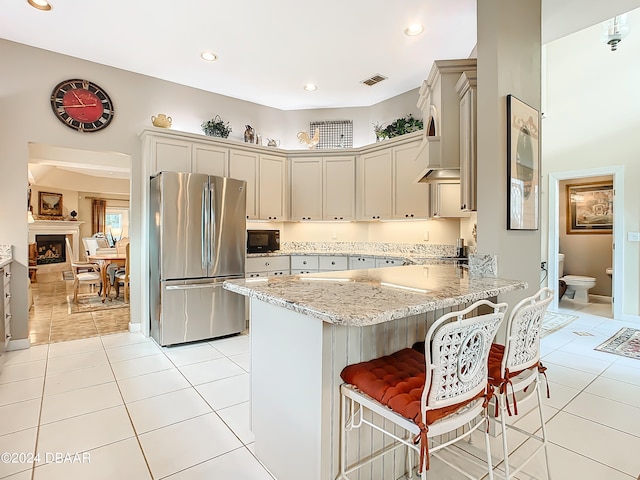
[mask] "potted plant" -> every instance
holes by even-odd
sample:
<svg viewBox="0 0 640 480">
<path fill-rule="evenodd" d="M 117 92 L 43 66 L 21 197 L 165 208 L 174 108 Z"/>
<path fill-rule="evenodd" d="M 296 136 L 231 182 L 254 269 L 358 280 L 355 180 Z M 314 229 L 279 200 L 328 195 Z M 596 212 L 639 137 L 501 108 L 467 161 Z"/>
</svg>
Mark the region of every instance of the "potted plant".
<svg viewBox="0 0 640 480">
<path fill-rule="evenodd" d="M 411 113 L 407 115 L 397 119 L 385 127 L 378 123 L 374 124 L 374 132 L 375 130 L 377 140 L 385 138 L 392 138 L 401 135 L 414 132 L 423 129 L 423 120 L 414 118 Z"/>
<path fill-rule="evenodd" d="M 206 135 L 216 137 L 227 138 L 232 131 L 232 129 L 228 122 L 223 122 L 220 116 L 216 115 L 213 119 L 206 121 L 201 124 L 203 131 Z"/>
</svg>

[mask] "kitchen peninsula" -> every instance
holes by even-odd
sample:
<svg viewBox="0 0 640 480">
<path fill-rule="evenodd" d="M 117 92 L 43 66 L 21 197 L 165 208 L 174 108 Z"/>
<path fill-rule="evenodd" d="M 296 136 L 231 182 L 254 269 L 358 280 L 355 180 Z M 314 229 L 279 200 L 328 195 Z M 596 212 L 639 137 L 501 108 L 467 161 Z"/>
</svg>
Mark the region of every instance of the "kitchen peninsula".
<svg viewBox="0 0 640 480">
<path fill-rule="evenodd" d="M 255 435 L 255 454 L 279 480 L 304 478 L 318 480 L 333 479 L 337 476 L 338 462 L 341 370 L 347 365 L 389 354 L 423 339 L 430 324 L 444 313 L 464 308 L 476 300 L 495 297 L 503 293 L 526 288 L 525 282 L 469 275 L 468 269 L 452 265 L 413 265 L 363 270 L 353 270 L 270 278 L 258 278 L 225 282 L 224 288 L 250 298 L 251 360 L 251 428 Z M 404 461 L 392 455 L 372 464 L 372 478 L 398 478 L 403 471 Z M 379 446 L 369 433 L 361 438 L 355 434 L 348 437 L 349 452 L 358 452 L 361 457 Z"/>
</svg>

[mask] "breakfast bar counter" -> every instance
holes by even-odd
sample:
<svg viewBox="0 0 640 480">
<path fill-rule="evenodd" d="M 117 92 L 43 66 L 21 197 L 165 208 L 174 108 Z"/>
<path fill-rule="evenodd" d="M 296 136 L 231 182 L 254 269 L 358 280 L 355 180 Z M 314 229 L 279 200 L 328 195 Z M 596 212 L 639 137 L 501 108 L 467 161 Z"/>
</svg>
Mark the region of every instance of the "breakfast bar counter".
<svg viewBox="0 0 640 480">
<path fill-rule="evenodd" d="M 255 454 L 278 480 L 299 479 L 334 480 L 338 471 L 340 397 L 341 371 L 347 365 L 376 358 L 394 352 L 424 339 L 428 326 L 445 313 L 461 309 L 480 299 L 496 297 L 503 293 L 526 288 L 525 282 L 491 277 L 470 276 L 466 268 L 450 265 L 413 265 L 394 267 L 227 281 L 223 288 L 248 297 L 250 301 L 251 382 L 250 393 L 251 428 L 255 436 Z M 404 461 L 392 455 L 371 463 L 371 478 L 399 478 L 404 470 Z M 349 457 L 375 450 L 380 447 L 377 437 L 353 432 L 347 439 Z"/>
</svg>

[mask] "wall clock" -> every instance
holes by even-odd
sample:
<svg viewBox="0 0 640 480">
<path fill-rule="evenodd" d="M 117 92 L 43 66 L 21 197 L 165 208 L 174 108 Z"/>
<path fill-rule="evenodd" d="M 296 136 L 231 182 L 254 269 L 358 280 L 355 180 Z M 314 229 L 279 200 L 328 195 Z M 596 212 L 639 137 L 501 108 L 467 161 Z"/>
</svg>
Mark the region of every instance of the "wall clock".
<svg viewBox="0 0 640 480">
<path fill-rule="evenodd" d="M 60 82 L 53 90 L 51 96 L 51 106 L 58 119 L 69 127 L 82 132 L 94 132 L 104 128 L 110 123 L 114 115 L 113 103 L 107 93 L 95 83 L 85 80 L 73 79 Z"/>
</svg>

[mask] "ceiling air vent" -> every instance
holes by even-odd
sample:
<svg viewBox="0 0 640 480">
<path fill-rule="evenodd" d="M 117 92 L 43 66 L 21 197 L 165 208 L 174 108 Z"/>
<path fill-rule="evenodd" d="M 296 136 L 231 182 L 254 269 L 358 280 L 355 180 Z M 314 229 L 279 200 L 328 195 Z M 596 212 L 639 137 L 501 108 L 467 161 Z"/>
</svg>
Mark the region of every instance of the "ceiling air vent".
<svg viewBox="0 0 640 480">
<path fill-rule="evenodd" d="M 382 81 L 387 79 L 388 78 L 384 76 L 379 74 L 377 74 L 360 82 L 368 86 L 372 86 Z"/>
</svg>

